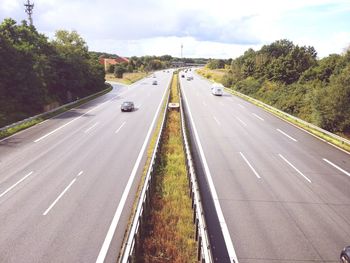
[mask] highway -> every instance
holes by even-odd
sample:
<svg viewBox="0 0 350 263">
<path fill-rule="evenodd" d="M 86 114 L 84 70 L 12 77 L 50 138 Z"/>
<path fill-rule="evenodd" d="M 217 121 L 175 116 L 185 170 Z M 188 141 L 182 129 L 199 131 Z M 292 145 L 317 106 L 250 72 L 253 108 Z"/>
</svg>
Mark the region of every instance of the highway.
<svg viewBox="0 0 350 263">
<path fill-rule="evenodd" d="M 0 262 L 116 262 L 145 160 L 145 150 L 163 98 L 164 98 L 173 73 L 156 72 L 158 85 L 152 85 L 153 78 L 146 78 L 130 86 L 126 86 L 114 84 L 113 90 L 105 95 L 8 138 L 0 142 Z M 137 109 L 133 112 L 120 112 L 120 106 L 123 100 L 133 100 Z"/>
<path fill-rule="evenodd" d="M 216 255 L 218 262 L 227 262 L 235 260 L 241 263 L 294 262 L 339 262 L 339 255 L 342 248 L 350 244 L 350 155 L 318 139 L 304 131 L 280 119 L 252 104 L 225 92 L 223 96 L 212 96 L 210 90 L 210 82 L 189 71 L 185 76 L 194 75 L 194 80 L 190 81 L 180 77 L 182 91 L 189 113 L 189 122 L 197 135 L 196 140 L 203 163 L 204 173 L 199 180 L 206 183 L 210 189 L 212 196 L 202 195 L 203 202 L 210 198 L 214 199 L 216 210 L 206 211 L 207 218 L 218 213 L 230 260 Z M 212 236 L 218 233 L 208 233 Z"/>
</svg>

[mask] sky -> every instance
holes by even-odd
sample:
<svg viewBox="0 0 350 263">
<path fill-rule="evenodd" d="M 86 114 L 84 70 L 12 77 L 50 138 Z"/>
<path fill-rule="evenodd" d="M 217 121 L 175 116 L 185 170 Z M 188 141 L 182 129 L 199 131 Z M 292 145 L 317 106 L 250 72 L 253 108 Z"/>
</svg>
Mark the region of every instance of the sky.
<svg viewBox="0 0 350 263">
<path fill-rule="evenodd" d="M 76 30 L 85 40 L 90 50 L 116 54 L 123 56 L 163 55 L 167 54 L 176 57 L 181 57 L 181 44 L 184 57 L 201 58 L 235 58 L 243 54 L 247 49 L 252 48 L 257 51 L 264 45 L 282 39 L 287 39 L 300 46 L 314 46 L 320 59 L 333 53 L 342 53 L 350 44 L 350 0 L 171 0 L 34 0 L 33 21 L 38 31 L 53 39 L 56 30 L 62 29 L 69 30 Z M 23 4 L 26 0 L 0 0 L 0 21 L 9 17 L 19 22 L 27 18 Z"/>
</svg>

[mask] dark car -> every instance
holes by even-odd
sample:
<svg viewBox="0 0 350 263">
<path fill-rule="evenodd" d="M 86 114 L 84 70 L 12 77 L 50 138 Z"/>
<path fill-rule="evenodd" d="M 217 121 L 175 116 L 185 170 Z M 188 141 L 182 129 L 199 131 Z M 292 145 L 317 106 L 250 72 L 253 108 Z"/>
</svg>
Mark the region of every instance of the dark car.
<svg viewBox="0 0 350 263">
<path fill-rule="evenodd" d="M 158 84 L 156 80 L 155 79 L 152 83 L 152 85 L 157 85 Z"/>
<path fill-rule="evenodd" d="M 121 110 L 122 112 L 127 111 L 133 111 L 135 107 L 134 108 L 134 103 L 130 101 L 126 101 L 124 102 L 123 102 L 121 106 Z"/>
<path fill-rule="evenodd" d="M 341 262 L 344 263 L 350 263 L 350 246 L 348 246 L 344 248 L 341 253 L 340 258 Z"/>
</svg>

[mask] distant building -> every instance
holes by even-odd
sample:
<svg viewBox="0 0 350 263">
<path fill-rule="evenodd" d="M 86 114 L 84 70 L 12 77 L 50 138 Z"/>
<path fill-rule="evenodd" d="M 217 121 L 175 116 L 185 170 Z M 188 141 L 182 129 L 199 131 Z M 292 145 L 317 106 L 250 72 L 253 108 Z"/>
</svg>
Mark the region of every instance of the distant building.
<svg viewBox="0 0 350 263">
<path fill-rule="evenodd" d="M 121 63 L 127 63 L 130 61 L 126 58 L 122 57 L 112 58 L 108 58 L 100 57 L 99 59 L 99 63 L 103 65 L 104 65 L 105 70 L 106 72 L 110 64 L 111 65 L 115 65 Z"/>
</svg>

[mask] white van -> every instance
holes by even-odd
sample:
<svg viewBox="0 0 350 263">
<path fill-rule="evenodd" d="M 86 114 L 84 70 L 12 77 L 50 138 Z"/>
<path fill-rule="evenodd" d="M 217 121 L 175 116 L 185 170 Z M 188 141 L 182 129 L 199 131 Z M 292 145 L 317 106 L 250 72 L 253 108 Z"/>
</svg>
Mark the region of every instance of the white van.
<svg viewBox="0 0 350 263">
<path fill-rule="evenodd" d="M 213 95 L 222 96 L 223 94 L 224 86 L 222 84 L 218 83 L 214 83 L 213 85 L 212 83 L 211 90 L 211 91 Z"/>
</svg>

